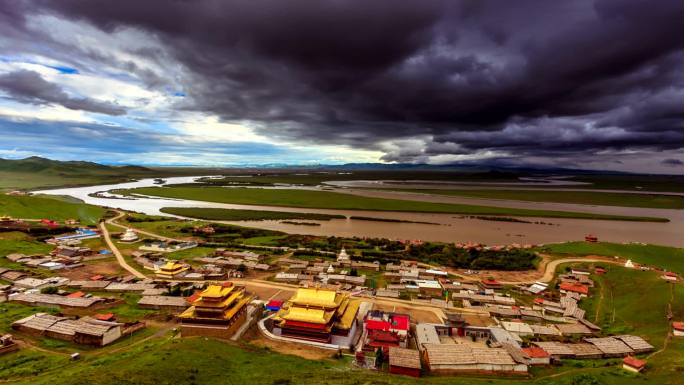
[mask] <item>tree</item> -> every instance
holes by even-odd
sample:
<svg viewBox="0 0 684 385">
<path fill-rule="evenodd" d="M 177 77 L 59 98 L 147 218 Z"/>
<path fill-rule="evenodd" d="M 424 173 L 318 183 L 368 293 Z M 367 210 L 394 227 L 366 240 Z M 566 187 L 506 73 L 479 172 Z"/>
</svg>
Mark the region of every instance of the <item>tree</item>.
<svg viewBox="0 0 684 385">
<path fill-rule="evenodd" d="M 240 264 L 237 269 L 237 271 L 243 273 L 243 274 L 247 272 L 247 266 L 244 264 Z"/>
<path fill-rule="evenodd" d="M 382 365 L 384 358 L 384 354 L 382 348 L 377 348 L 376 353 L 376 366 L 379 367 Z"/>
<path fill-rule="evenodd" d="M 54 286 L 49 286 L 41 289 L 40 292 L 43 294 L 54 294 L 58 293 L 58 288 Z"/>
<path fill-rule="evenodd" d="M 359 276 L 358 275 L 358 272 L 356 268 L 352 268 L 350 271 L 349 275 L 355 277 Z"/>
</svg>

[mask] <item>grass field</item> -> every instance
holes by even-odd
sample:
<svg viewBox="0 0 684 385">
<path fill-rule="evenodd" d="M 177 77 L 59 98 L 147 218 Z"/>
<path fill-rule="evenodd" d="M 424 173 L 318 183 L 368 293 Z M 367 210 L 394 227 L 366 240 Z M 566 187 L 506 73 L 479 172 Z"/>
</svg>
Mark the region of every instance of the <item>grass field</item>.
<svg viewBox="0 0 684 385">
<path fill-rule="evenodd" d="M 684 196 L 645 194 L 596 192 L 570 191 L 517 190 L 501 190 L 485 189 L 481 190 L 459 189 L 444 190 L 440 189 L 421 189 L 417 190 L 399 190 L 430 194 L 490 199 L 513 200 L 540 202 L 569 203 L 574 204 L 653 208 L 670 209 L 684 209 Z"/>
<path fill-rule="evenodd" d="M 666 316 L 671 296 L 676 296 L 672 308 L 674 319 L 681 319 L 684 315 L 684 297 L 679 297 L 683 292 L 671 293 L 673 285 L 660 278 L 656 272 L 634 270 L 616 266 L 607 266 L 607 274 L 600 276 L 592 276 L 596 285 L 592 290 L 592 295 L 590 299 L 581 301 L 582 308 L 586 310 L 586 318 L 602 327 L 602 333 L 615 335 L 622 334 L 635 334 L 645 338 L 658 349 L 662 348 L 664 340 L 670 327 L 669 321 Z M 684 351 L 680 352 L 684 359 Z"/>
<path fill-rule="evenodd" d="M 29 255 L 36 254 L 48 254 L 54 247 L 43 242 L 36 241 L 31 237 L 21 232 L 8 232 L 6 233 L 0 233 L 0 257 L 3 257 L 9 254 L 18 253 Z"/>
<path fill-rule="evenodd" d="M 193 187 L 151 187 L 130 190 L 126 192 L 180 199 L 188 199 L 213 202 L 250 205 L 264 205 L 309 208 L 334 209 L 348 209 L 382 211 L 393 211 L 470 214 L 475 215 L 499 215 L 541 217 L 572 218 L 641 221 L 667 221 L 667 219 L 659 218 L 637 217 L 606 215 L 586 213 L 540 210 L 531 210 L 482 206 L 437 203 L 403 200 L 364 197 L 333 192 L 284 189 L 227 188 L 217 187 L 205 187 L 201 188 Z"/>
<path fill-rule="evenodd" d="M 569 243 L 554 244 L 546 245 L 543 249 L 544 252 L 556 254 L 581 255 L 598 255 L 611 257 L 616 256 L 632 260 L 637 263 L 655 266 L 680 273 L 684 275 L 684 249 L 672 247 L 653 245 L 627 244 L 622 244 L 602 242 L 597 243 L 579 242 L 567 242 Z"/>
<path fill-rule="evenodd" d="M 96 224 L 104 214 L 106 210 L 101 207 L 79 203 L 69 202 L 63 199 L 55 199 L 42 196 L 16 196 L 0 195 L 0 216 L 7 215 L 15 218 L 28 219 L 38 219 L 47 218 L 61 221 L 71 218 L 79 219 L 83 224 Z"/>
<path fill-rule="evenodd" d="M 210 220 L 238 221 L 257 220 L 281 220 L 292 219 L 315 220 L 328 220 L 338 218 L 346 218 L 340 215 L 330 215 L 310 213 L 293 213 L 273 211 L 246 210 L 228 209 L 200 208 L 180 208 L 166 207 L 159 210 L 165 213 L 186 217 Z"/>
</svg>

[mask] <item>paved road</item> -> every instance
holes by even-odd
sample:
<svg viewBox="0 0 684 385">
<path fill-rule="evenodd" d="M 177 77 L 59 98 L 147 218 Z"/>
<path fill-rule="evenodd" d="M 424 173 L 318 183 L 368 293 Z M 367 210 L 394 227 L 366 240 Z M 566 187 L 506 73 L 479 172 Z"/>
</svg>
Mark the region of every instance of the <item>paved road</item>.
<svg viewBox="0 0 684 385">
<path fill-rule="evenodd" d="M 133 267 L 128 264 L 122 254 L 116 246 L 112 240 L 108 230 L 105 224 L 110 224 L 117 225 L 112 222 L 126 214 L 119 212 L 117 216 L 109 219 L 104 222 L 101 222 L 99 226 L 101 230 L 104 239 L 109 248 L 111 249 L 121 267 L 122 267 L 129 272 L 139 278 L 147 278 L 144 274 L 140 272 Z"/>
</svg>

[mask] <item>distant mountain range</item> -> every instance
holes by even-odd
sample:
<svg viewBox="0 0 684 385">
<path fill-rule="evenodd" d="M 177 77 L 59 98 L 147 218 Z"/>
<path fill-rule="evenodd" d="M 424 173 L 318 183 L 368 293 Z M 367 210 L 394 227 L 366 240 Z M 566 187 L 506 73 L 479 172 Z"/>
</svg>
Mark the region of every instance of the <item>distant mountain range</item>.
<svg viewBox="0 0 684 385">
<path fill-rule="evenodd" d="M 455 164 L 445 165 L 412 164 L 351 163 L 338 165 L 296 165 L 274 164 L 255 165 L 234 167 L 225 167 L 225 169 L 259 169 L 322 170 L 399 171 L 459 172 L 466 173 L 491 173 L 493 177 L 497 174 L 517 174 L 532 175 L 536 174 L 551 175 L 559 175 L 630 174 L 616 171 L 599 171 L 551 167 L 512 166 L 482 163 Z M 0 171 L 11 172 L 46 173 L 68 176 L 73 175 L 127 175 L 132 176 L 157 173 L 161 170 L 180 169 L 186 169 L 182 174 L 187 174 L 188 169 L 221 170 L 221 167 L 184 167 L 180 166 L 166 167 L 159 166 L 153 168 L 133 165 L 113 166 L 84 161 L 59 161 L 35 156 L 23 159 L 0 159 Z"/>
</svg>

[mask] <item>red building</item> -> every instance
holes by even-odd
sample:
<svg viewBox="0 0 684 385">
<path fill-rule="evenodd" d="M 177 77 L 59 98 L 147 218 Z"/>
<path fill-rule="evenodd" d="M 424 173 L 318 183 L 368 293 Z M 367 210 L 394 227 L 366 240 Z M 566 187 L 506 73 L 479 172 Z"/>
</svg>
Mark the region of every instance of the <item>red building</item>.
<svg viewBox="0 0 684 385">
<path fill-rule="evenodd" d="M 589 294 L 589 288 L 586 286 L 580 284 L 567 282 L 564 282 L 560 284 L 560 291 L 561 293 L 572 292 L 580 294 L 585 296 Z"/>
<path fill-rule="evenodd" d="M 364 323 L 365 335 L 364 345 L 363 349 L 366 351 L 374 351 L 378 348 L 382 348 L 384 353 L 389 354 L 390 347 L 400 347 L 405 348 L 407 344 L 408 335 L 410 327 L 410 316 L 402 314 L 387 313 L 380 311 L 370 311 L 367 315 Z"/>
</svg>

